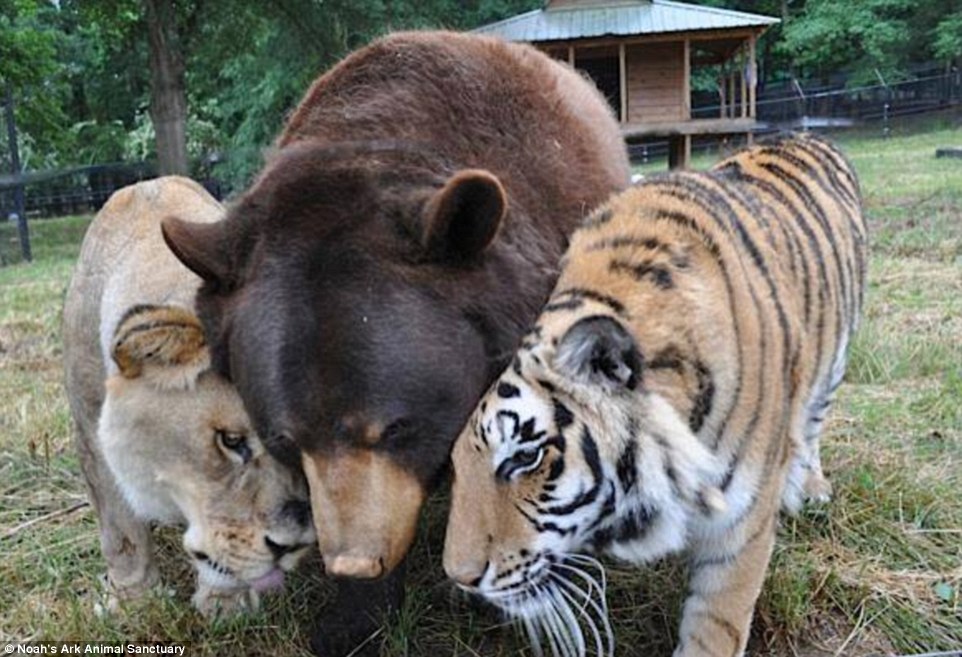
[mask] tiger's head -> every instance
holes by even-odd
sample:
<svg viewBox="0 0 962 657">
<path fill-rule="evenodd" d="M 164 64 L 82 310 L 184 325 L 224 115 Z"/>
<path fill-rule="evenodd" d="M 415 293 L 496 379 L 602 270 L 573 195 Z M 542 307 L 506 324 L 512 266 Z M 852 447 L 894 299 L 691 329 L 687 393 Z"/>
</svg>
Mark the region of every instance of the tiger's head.
<svg viewBox="0 0 962 657">
<path fill-rule="evenodd" d="M 445 571 L 456 583 L 523 619 L 531 635 L 533 618 L 541 618 L 548 638 L 559 622 L 570 627 L 574 602 L 583 609 L 596 582 L 579 552 L 600 551 L 631 561 L 644 561 L 681 548 L 685 544 L 689 517 L 720 509 L 724 503 L 716 486 L 723 475 L 721 466 L 664 397 L 650 389 L 646 381 L 645 350 L 635 339 L 627 321 L 599 303 L 579 303 L 579 313 L 549 312 L 526 338 L 512 363 L 482 399 L 453 449 L 454 485 L 444 555 Z"/>
</svg>

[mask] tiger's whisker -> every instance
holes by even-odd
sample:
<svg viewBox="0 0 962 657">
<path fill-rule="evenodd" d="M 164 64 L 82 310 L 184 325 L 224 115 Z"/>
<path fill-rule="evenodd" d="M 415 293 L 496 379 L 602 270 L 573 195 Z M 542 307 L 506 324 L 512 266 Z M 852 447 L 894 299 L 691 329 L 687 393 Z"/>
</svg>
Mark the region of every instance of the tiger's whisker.
<svg viewBox="0 0 962 657">
<path fill-rule="evenodd" d="M 606 616 L 608 612 L 605 589 L 603 585 L 601 585 L 584 570 L 567 564 L 559 563 L 558 566 L 575 574 L 587 582 L 589 594 L 593 590 L 597 590 L 599 594 L 601 605 Z"/>
<path fill-rule="evenodd" d="M 600 605 L 584 591 L 580 589 L 573 583 L 559 576 L 556 580 L 561 586 L 584 597 L 586 602 L 598 616 L 604 627 L 610 654 L 614 654 L 614 639 L 613 632 L 608 614 L 607 606 L 603 603 Z"/>
<path fill-rule="evenodd" d="M 561 653 L 559 649 L 558 643 L 549 622 L 546 614 L 542 613 L 542 609 L 534 609 L 535 618 L 542 632 L 548 640 L 549 644 L 551 648 L 553 657 L 558 657 Z M 540 600 L 541 596 L 540 587 L 536 587 L 538 600 Z"/>
<path fill-rule="evenodd" d="M 575 644 L 576 654 L 582 656 L 587 654 L 587 647 L 583 631 L 577 617 L 572 610 L 570 602 L 563 594 L 563 590 L 553 585 L 550 589 L 552 597 L 552 601 L 566 627 L 569 636 L 573 639 Z"/>
<path fill-rule="evenodd" d="M 602 594 L 606 594 L 607 585 L 606 572 L 605 568 L 599 559 L 586 554 L 572 553 L 564 556 L 566 558 L 585 565 L 591 565 L 598 570 L 600 575 Z"/>
<path fill-rule="evenodd" d="M 565 657 L 577 657 L 570 638 L 565 631 L 564 625 L 558 614 L 557 610 L 554 606 L 552 597 L 550 593 L 550 588 L 543 586 L 539 588 L 539 597 L 544 605 L 543 612 L 546 620 L 558 642 L 561 653 Z"/>
<path fill-rule="evenodd" d="M 586 610 L 587 605 L 579 607 L 578 611 L 590 628 L 594 641 L 597 654 L 600 656 L 605 654 L 603 642 L 597 625 Z M 569 592 L 562 588 L 558 588 L 558 593 L 568 601 L 569 605 L 577 606 L 578 603 Z"/>
</svg>

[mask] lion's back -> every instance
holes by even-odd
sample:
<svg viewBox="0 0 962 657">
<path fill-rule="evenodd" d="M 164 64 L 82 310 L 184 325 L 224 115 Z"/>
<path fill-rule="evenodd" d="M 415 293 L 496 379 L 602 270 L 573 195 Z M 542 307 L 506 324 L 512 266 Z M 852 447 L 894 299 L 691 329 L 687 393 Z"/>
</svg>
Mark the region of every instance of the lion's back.
<svg viewBox="0 0 962 657">
<path fill-rule="evenodd" d="M 168 176 L 131 185 L 115 192 L 99 212 L 87 230 L 76 266 L 65 296 L 63 322 L 65 381 L 68 398 L 74 417 L 86 435 L 92 434 L 104 395 L 103 384 L 110 364 L 105 356 L 105 342 L 127 308 L 133 305 L 153 302 L 176 303 L 191 307 L 199 280 L 176 259 L 163 242 L 159 222 L 168 215 L 178 214 L 200 222 L 217 221 L 222 215 L 221 206 L 198 184 L 186 178 Z"/>
</svg>

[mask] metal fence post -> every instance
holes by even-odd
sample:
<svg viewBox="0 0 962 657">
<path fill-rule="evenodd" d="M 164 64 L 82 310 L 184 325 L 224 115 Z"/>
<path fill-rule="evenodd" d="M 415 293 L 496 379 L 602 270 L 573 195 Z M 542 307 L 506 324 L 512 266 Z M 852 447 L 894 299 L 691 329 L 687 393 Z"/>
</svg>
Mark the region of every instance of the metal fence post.
<svg viewBox="0 0 962 657">
<path fill-rule="evenodd" d="M 12 87 L 8 83 L 5 95 L 5 115 L 7 126 L 7 135 L 11 161 L 11 172 L 15 180 L 14 191 L 14 204 L 22 256 L 25 262 L 32 262 L 32 257 L 25 206 L 24 189 L 20 165 L 18 144 L 14 112 L 14 105 Z"/>
</svg>

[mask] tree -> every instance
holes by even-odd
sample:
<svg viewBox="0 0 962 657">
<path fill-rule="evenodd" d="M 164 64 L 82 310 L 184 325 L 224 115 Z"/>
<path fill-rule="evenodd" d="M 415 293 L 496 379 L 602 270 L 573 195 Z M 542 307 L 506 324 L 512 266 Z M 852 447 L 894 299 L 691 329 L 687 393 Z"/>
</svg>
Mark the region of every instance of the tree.
<svg viewBox="0 0 962 657">
<path fill-rule="evenodd" d="M 144 0 L 145 7 L 151 78 L 151 91 L 150 112 L 156 136 L 159 173 L 188 175 L 189 171 L 187 158 L 186 139 L 187 104 L 184 59 L 178 34 L 176 11 L 172 0 Z"/>
</svg>

